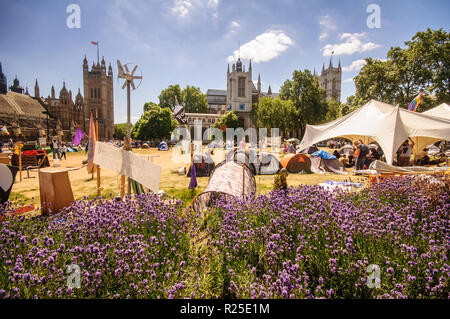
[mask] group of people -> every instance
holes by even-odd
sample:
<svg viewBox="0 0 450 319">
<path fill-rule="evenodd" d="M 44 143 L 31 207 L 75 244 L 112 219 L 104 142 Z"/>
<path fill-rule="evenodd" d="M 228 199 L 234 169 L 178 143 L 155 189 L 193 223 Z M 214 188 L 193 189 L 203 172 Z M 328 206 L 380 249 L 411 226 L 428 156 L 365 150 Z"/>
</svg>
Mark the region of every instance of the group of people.
<svg viewBox="0 0 450 319">
<path fill-rule="evenodd" d="M 62 143 L 58 141 L 52 141 L 49 145 L 52 150 L 53 155 L 53 159 L 56 159 L 56 157 L 60 160 L 64 157 L 65 160 L 66 158 L 67 160 L 66 155 L 68 149 L 65 143 Z"/>
</svg>

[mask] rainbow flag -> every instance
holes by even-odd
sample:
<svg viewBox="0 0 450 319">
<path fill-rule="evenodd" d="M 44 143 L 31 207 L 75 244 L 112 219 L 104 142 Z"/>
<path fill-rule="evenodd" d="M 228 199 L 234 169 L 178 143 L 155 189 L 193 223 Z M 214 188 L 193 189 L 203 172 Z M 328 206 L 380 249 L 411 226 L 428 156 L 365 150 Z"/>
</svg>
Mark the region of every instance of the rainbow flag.
<svg viewBox="0 0 450 319">
<path fill-rule="evenodd" d="M 412 100 L 408 107 L 409 110 L 415 112 L 417 107 L 421 101 L 423 94 L 423 92 L 422 92 Z"/>
</svg>

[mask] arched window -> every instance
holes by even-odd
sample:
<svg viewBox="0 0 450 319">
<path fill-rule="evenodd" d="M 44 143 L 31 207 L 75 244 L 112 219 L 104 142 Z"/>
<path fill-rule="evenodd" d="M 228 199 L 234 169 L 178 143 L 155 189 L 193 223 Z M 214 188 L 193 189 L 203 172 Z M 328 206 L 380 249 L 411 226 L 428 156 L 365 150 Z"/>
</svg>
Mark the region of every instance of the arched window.
<svg viewBox="0 0 450 319">
<path fill-rule="evenodd" d="M 238 82 L 238 96 L 241 97 L 245 97 L 245 78 L 243 77 L 239 77 Z"/>
</svg>

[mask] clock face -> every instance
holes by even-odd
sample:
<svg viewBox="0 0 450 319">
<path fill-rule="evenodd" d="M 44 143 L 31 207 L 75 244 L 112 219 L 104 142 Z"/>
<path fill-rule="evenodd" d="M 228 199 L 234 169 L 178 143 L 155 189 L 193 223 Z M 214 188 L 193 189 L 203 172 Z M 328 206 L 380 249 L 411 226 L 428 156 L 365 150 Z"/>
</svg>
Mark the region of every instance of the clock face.
<svg viewBox="0 0 450 319">
<path fill-rule="evenodd" d="M 241 111 L 245 110 L 245 104 L 240 104 L 239 108 Z"/>
</svg>

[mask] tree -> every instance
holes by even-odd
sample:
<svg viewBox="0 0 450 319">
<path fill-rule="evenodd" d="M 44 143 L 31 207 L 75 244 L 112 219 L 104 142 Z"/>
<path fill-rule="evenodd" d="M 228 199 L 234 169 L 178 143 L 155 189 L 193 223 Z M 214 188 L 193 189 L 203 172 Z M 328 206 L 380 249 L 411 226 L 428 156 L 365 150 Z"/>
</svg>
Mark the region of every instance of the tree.
<svg viewBox="0 0 450 319">
<path fill-rule="evenodd" d="M 152 105 L 149 103 L 145 103 L 149 105 L 148 109 L 141 117 L 136 123 L 133 128 L 132 134 L 133 138 L 140 140 L 148 140 L 156 138 L 161 139 L 169 139 L 172 131 L 176 128 L 177 122 L 173 119 L 172 115 L 172 111 L 168 107 L 162 108 L 156 105 Z"/>
<path fill-rule="evenodd" d="M 328 111 L 325 118 L 325 122 L 330 122 L 334 120 L 343 116 L 342 111 L 345 106 L 345 104 L 342 104 L 337 101 L 333 99 L 331 99 L 327 101 L 328 107 Z"/>
<path fill-rule="evenodd" d="M 213 125 L 213 127 L 221 129 L 222 128 L 224 124 L 227 128 L 235 128 L 244 127 L 244 120 L 240 117 L 237 115 L 235 111 L 227 111 L 229 112 L 225 113 L 221 119 Z"/>
<path fill-rule="evenodd" d="M 366 59 L 367 64 L 363 66 L 360 72 L 355 78 L 356 95 L 353 102 L 360 106 L 372 99 L 380 100 L 384 102 L 397 105 L 406 108 L 415 96 L 424 91 L 423 99 L 420 105 L 420 111 L 424 111 L 442 102 L 447 102 L 450 98 L 450 34 L 442 29 L 434 30 L 428 29 L 424 32 L 419 32 L 409 41 L 405 42 L 406 48 L 391 47 L 387 54 L 387 60 L 383 61 L 370 58 Z"/>
<path fill-rule="evenodd" d="M 178 102 L 178 103 L 182 105 L 187 113 L 206 113 L 208 110 L 208 104 L 206 99 L 206 95 L 201 92 L 200 88 L 193 86 L 187 86 L 182 90 L 178 84 L 174 85 L 170 85 L 167 89 L 162 90 L 159 96 L 160 103 L 160 107 L 164 108 L 165 107 L 173 109 L 176 104 L 175 96 Z"/>
<path fill-rule="evenodd" d="M 113 137 L 120 140 L 124 140 L 122 139 L 127 136 L 127 123 L 121 123 L 119 124 L 114 124 L 114 132 Z"/>
<path fill-rule="evenodd" d="M 188 85 L 183 89 L 182 94 L 182 100 L 178 102 L 181 102 L 184 107 L 185 112 L 190 113 L 206 113 L 208 110 L 208 105 L 206 95 L 201 92 L 200 88 Z"/>
<path fill-rule="evenodd" d="M 293 71 L 292 79 L 285 81 L 280 90 L 279 98 L 283 100 L 290 100 L 296 108 L 298 113 L 297 124 L 300 128 L 302 136 L 307 124 L 319 124 L 324 120 L 328 110 L 328 106 L 325 100 L 326 93 L 324 89 L 320 87 L 319 83 L 317 78 L 313 76 L 309 70 L 302 71 L 298 70 Z"/>
<path fill-rule="evenodd" d="M 259 127 L 263 127 L 269 130 L 272 128 L 278 128 L 282 131 L 292 131 L 297 128 L 298 118 L 297 110 L 291 100 L 282 100 L 278 98 L 262 97 L 253 109 L 253 116 L 255 124 Z"/>
<path fill-rule="evenodd" d="M 156 106 L 160 106 L 159 105 L 153 102 L 148 102 L 144 104 L 143 111 L 145 112 Z"/>
<path fill-rule="evenodd" d="M 177 83 L 176 85 L 171 85 L 166 89 L 162 90 L 158 98 L 159 98 L 159 106 L 162 108 L 168 108 L 172 110 L 173 110 L 176 104 L 175 96 L 180 104 L 181 102 L 182 104 L 182 92 L 180 87 Z"/>
</svg>

